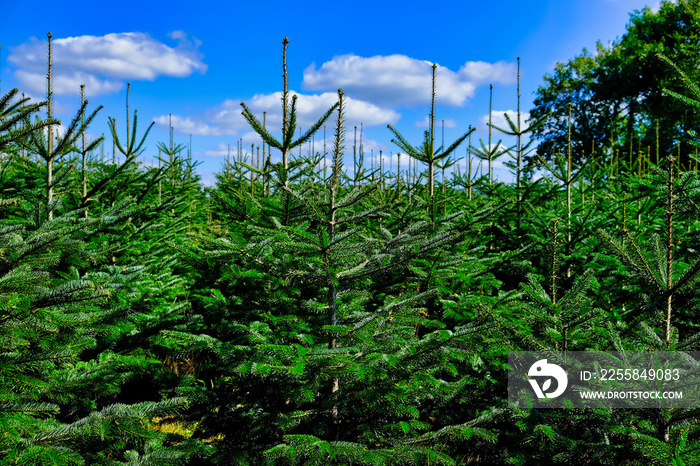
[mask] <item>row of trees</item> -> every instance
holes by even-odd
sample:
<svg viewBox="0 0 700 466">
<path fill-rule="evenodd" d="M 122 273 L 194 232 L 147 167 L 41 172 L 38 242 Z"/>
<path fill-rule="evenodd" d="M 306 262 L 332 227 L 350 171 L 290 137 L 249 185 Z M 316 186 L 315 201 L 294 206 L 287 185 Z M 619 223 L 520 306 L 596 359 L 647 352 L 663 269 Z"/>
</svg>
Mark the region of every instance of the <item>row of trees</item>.
<svg viewBox="0 0 700 466">
<path fill-rule="evenodd" d="M 405 183 L 398 177 L 377 185 L 367 171 L 349 176 L 344 168 L 344 92 L 305 134 L 295 134 L 296 106 L 286 87 L 287 40 L 283 44 L 283 127 L 278 138 L 244 105 L 243 115 L 265 143 L 281 152 L 281 162 L 254 166 L 240 160 L 222 171 L 214 188 L 201 189 L 193 167 L 179 157 L 180 145 L 160 143 L 162 168 L 141 166 L 139 158 L 149 131 L 140 134 L 127 106 L 126 140 L 119 139 L 113 118 L 109 129 L 125 161 L 116 165 L 95 160 L 81 137 L 93 117 L 85 100 L 64 134 L 54 141 L 50 83 L 46 103 L 32 105 L 13 90 L 0 98 L 0 421 L 0 464 L 651 464 L 698 464 L 698 410 L 528 410 L 507 402 L 507 353 L 519 350 L 695 350 L 697 346 L 699 208 L 697 172 L 671 158 L 677 150 L 659 148 L 660 160 L 648 160 L 643 171 L 609 170 L 610 158 L 583 167 L 584 147 L 574 136 L 565 138 L 566 158 L 558 165 L 541 156 L 552 176 L 511 184 L 493 183 L 490 177 L 439 179 L 432 174 L 471 133 L 467 132 L 446 148 L 435 148 L 433 104 L 430 127 L 421 144 L 413 144 L 392 128 L 397 145 L 423 167 L 425 183 Z M 318 165 L 322 154 L 295 157 L 292 152 L 326 123 L 335 127 L 328 172 Z M 526 128 L 514 121 L 509 131 L 517 138 L 553 122 L 550 113 Z M 699 105 L 700 90 L 684 87 L 685 105 Z M 568 128 L 579 124 L 567 104 L 561 116 Z M 515 161 L 525 154 L 525 144 L 516 145 Z M 514 163 L 514 174 L 525 174 L 526 166 Z M 692 84 L 692 76 L 681 71 L 678 78 Z M 663 3 L 659 15 L 668 13 L 673 5 Z M 45 119 L 31 119 L 46 108 Z"/>
<path fill-rule="evenodd" d="M 114 120 L 110 120 L 110 131 L 125 160 L 120 165 L 99 163 L 92 155 L 102 138 L 86 144 L 85 132 L 101 107 L 89 112 L 85 98 L 62 134 L 55 134 L 59 121 L 52 117 L 51 49 L 49 44 L 47 101 L 33 104 L 15 88 L 0 97 L 0 346 L 0 464 L 167 464 L 187 457 L 191 449 L 183 438 L 154 428 L 157 417 L 168 416 L 186 405 L 185 399 L 173 391 L 180 383 L 175 375 L 162 369 L 170 342 L 163 330 L 180 328 L 187 319 L 183 310 L 187 293 L 185 279 L 176 274 L 177 264 L 174 251 L 163 243 L 163 238 L 176 237 L 201 222 L 191 210 L 187 200 L 204 199 L 195 178 L 182 176 L 184 162 L 176 157 L 158 169 L 143 167 L 138 161 L 149 129 L 139 137 L 137 113 L 130 120 L 127 107 L 126 141 L 118 137 Z M 159 193 L 161 184 L 170 188 Z"/>
<path fill-rule="evenodd" d="M 694 108 L 680 101 L 669 100 L 664 93 L 665 89 L 680 93 L 686 93 L 686 82 L 660 55 L 665 56 L 685 72 L 689 81 L 697 82 L 700 77 L 697 65 L 697 57 L 700 52 L 700 4 L 695 0 L 662 1 L 656 14 L 648 7 L 630 15 L 630 21 L 623 37 L 607 46 L 599 42 L 594 53 L 584 49 L 582 53 L 565 63 L 558 63 L 553 73 L 545 76 L 543 85 L 538 89 L 531 114 L 532 118 L 546 117 L 546 123 L 536 131 L 534 136 L 538 143 L 537 154 L 550 161 L 554 154 L 565 150 L 569 136 L 568 114 L 570 104 L 572 111 L 570 136 L 576 163 L 581 163 L 597 155 L 606 159 L 616 157 L 626 162 L 649 156 L 655 161 L 669 153 L 680 154 L 680 164 L 690 163 L 689 154 L 695 154 L 695 148 L 687 144 L 687 131 L 697 129 L 700 119 Z"/>
</svg>

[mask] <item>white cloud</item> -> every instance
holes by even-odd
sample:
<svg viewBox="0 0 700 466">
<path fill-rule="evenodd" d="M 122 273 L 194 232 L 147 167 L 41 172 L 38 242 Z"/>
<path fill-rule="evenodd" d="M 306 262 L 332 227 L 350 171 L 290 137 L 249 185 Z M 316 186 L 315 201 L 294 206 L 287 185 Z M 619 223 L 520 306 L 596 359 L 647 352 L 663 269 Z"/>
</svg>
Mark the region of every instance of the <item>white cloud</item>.
<svg viewBox="0 0 700 466">
<path fill-rule="evenodd" d="M 383 125 L 396 123 L 400 117 L 398 113 L 361 100 L 346 96 L 344 96 L 344 119 L 346 127 L 363 124 L 367 126 Z M 297 94 L 297 124 L 303 128 L 308 128 L 333 105 L 338 101 L 337 93 L 327 92 L 320 94 L 306 95 L 290 91 L 290 96 Z M 273 127 L 281 127 L 282 121 L 281 100 L 282 92 L 276 92 L 272 94 L 256 95 L 246 103 L 249 109 L 261 118 L 263 110 L 267 112 L 267 122 Z M 337 117 L 330 117 L 326 124 L 327 128 L 334 127 Z M 237 108 L 239 115 L 241 107 Z"/>
<path fill-rule="evenodd" d="M 116 92 L 123 87 L 125 80 L 154 80 L 161 75 L 177 77 L 185 77 L 195 72 L 206 73 L 207 65 L 202 62 L 202 56 L 198 51 L 199 41 L 190 41 L 183 31 L 175 31 L 169 36 L 178 43 L 174 48 L 154 39 L 147 34 L 138 32 L 122 33 L 113 33 L 102 36 L 82 36 L 52 39 L 53 84 L 55 93 L 59 95 L 79 93 L 79 84 L 86 84 L 86 92 L 91 96 Z M 46 90 L 47 54 L 47 42 L 33 38 L 28 42 L 12 48 L 8 60 L 17 67 L 15 74 L 20 83 L 30 91 L 41 95 Z"/>
<path fill-rule="evenodd" d="M 209 136 L 236 135 L 240 132 L 250 130 L 250 126 L 241 114 L 242 108 L 239 101 L 229 99 L 217 106 L 209 109 L 198 115 L 190 117 L 172 116 L 174 129 L 183 134 L 188 134 Z M 398 113 L 363 101 L 346 97 L 344 101 L 344 124 L 347 129 L 357 125 L 372 126 L 396 123 L 400 117 Z M 246 105 L 262 123 L 264 117 L 266 127 L 275 136 L 280 138 L 282 122 L 281 91 L 270 94 L 258 94 L 245 101 Z M 324 93 L 313 95 L 297 94 L 297 125 L 304 131 L 317 121 L 337 100 L 337 93 Z M 333 132 L 337 119 L 336 112 L 326 122 L 327 136 Z M 158 124 L 167 125 L 169 117 L 164 115 L 154 119 Z M 322 128 L 316 136 L 322 137 Z M 290 96 L 297 93 L 290 91 Z M 299 134 L 297 129 L 295 136 Z"/>
<path fill-rule="evenodd" d="M 302 88 L 312 90 L 328 90 L 342 88 L 349 95 L 378 105 L 392 108 L 404 106 L 412 107 L 430 102 L 432 69 L 430 62 L 416 59 L 403 55 L 377 56 L 367 58 L 350 54 L 335 57 L 317 68 L 313 62 L 304 72 Z M 462 106 L 468 98 L 473 96 L 477 86 L 489 82 L 512 83 L 515 79 L 515 65 L 501 61 L 496 63 L 476 62 L 467 62 L 456 72 L 439 65 L 436 71 L 436 101 L 450 106 Z"/>
<path fill-rule="evenodd" d="M 510 131 L 510 127 L 504 114 L 506 114 L 517 127 L 517 112 L 513 110 L 507 110 L 503 111 L 493 110 L 491 121 L 492 125 Z M 488 130 L 489 115 L 487 114 L 481 116 L 479 120 L 481 124 L 479 130 L 487 132 Z M 528 112 L 521 112 L 521 130 L 527 129 L 528 125 L 526 123 L 530 116 Z M 493 134 L 502 135 L 499 131 L 494 128 L 492 132 Z"/>
<path fill-rule="evenodd" d="M 52 116 L 55 118 L 61 117 L 60 119 L 69 122 L 80 107 L 80 102 L 72 101 L 64 99 L 54 99 L 52 102 Z M 31 99 L 26 103 L 38 103 L 46 101 L 46 91 L 44 88 L 44 94 L 33 94 L 25 92 L 21 92 L 22 98 L 27 98 Z M 45 106 L 35 115 L 45 118 L 47 115 L 47 107 Z M 90 104 L 87 108 L 88 115 L 89 114 L 96 109 L 97 105 Z"/>
<path fill-rule="evenodd" d="M 475 62 L 471 61 L 466 63 L 459 69 L 458 74 L 461 79 L 469 80 L 477 84 L 494 83 L 494 82 L 508 84 L 515 82 L 516 74 L 516 69 L 515 65 L 500 61 L 492 64 L 487 62 L 479 61 Z"/>
<path fill-rule="evenodd" d="M 221 128 L 212 126 L 200 121 L 195 121 L 188 117 L 183 117 L 176 115 L 163 115 L 152 119 L 157 125 L 167 126 L 172 123 L 173 128 L 182 134 L 190 134 L 200 136 L 220 136 L 226 134 L 236 134 L 234 133 L 224 133 Z"/>
<path fill-rule="evenodd" d="M 91 95 L 101 95 L 116 92 L 122 88 L 124 84 L 119 81 L 105 79 L 101 79 L 93 75 L 78 71 L 72 71 L 68 74 L 63 74 L 52 78 L 52 91 L 57 95 L 79 94 L 81 84 L 85 84 Z M 42 91 L 46 94 L 47 84 L 46 74 L 28 72 L 20 69 L 15 72 L 15 76 L 20 83 L 27 89 L 40 95 Z"/>
<path fill-rule="evenodd" d="M 55 145 L 57 138 L 63 137 L 67 129 L 67 127 L 62 124 L 58 124 L 56 125 L 51 125 L 52 137 Z M 44 126 L 42 129 L 45 138 L 49 137 L 48 136 L 48 127 Z"/>
</svg>

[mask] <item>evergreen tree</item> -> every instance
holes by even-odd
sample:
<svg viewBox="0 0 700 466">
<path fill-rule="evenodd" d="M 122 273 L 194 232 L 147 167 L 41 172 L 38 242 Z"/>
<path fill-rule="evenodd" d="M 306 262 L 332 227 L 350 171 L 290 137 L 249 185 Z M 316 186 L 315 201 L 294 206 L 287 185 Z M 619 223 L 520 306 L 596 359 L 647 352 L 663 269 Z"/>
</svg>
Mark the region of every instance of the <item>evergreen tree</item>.
<svg viewBox="0 0 700 466">
<path fill-rule="evenodd" d="M 12 150 L 13 159 L 3 161 L 4 180 L 0 186 L 2 209 L 0 216 L 0 342 L 4 348 L 0 358 L 0 423 L 3 433 L 0 443 L 0 464 L 137 464 L 158 461 L 162 464 L 182 463 L 190 448 L 182 435 L 165 434 L 153 419 L 175 414 L 184 404 L 184 399 L 164 393 L 182 383 L 165 372 L 155 350 L 171 341 L 165 330 L 183 328 L 182 304 L 173 306 L 172 296 L 182 301 L 184 282 L 148 251 L 145 239 L 154 232 L 153 218 L 143 214 L 146 209 L 130 194 L 148 196 L 148 183 L 134 185 L 132 193 L 125 189 L 107 203 L 106 188 L 120 185 L 120 178 L 132 170 L 126 166 L 108 182 L 96 182 L 90 196 L 95 198 L 90 216 L 85 217 L 85 197 L 80 188 L 84 178 L 59 160 L 58 176 L 48 182 L 48 187 L 64 186 L 66 194 L 47 204 L 46 187 L 37 175 L 47 168 L 30 160 L 38 155 L 53 162 L 57 153 L 69 154 L 76 135 L 86 129 L 92 118 L 81 121 L 86 102 L 54 148 L 46 138 L 45 128 L 53 119 L 31 124 L 26 117 L 40 106 L 13 106 L 23 118 L 14 120 L 15 125 L 1 125 L 0 141 Z M 158 282 L 165 279 L 172 288 L 158 290 Z M 138 249 L 142 255 L 137 263 L 130 256 Z M 13 144 L 28 151 L 26 158 Z M 160 275 L 148 275 L 159 266 Z"/>
<path fill-rule="evenodd" d="M 448 148 L 440 147 L 435 150 L 435 136 L 434 132 L 435 120 L 435 81 L 437 64 L 432 64 L 432 73 L 431 112 L 429 116 L 429 130 L 424 133 L 424 141 L 420 147 L 415 147 L 408 143 L 402 135 L 390 125 L 387 126 L 393 133 L 396 138 L 391 141 L 399 146 L 401 150 L 409 156 L 428 165 L 428 182 L 429 210 L 431 221 L 435 222 L 436 218 L 435 213 L 434 174 L 436 163 L 449 157 L 454 150 L 476 129 L 474 127 L 451 144 Z"/>
<path fill-rule="evenodd" d="M 276 463 L 361 464 L 423 464 L 427 462 L 454 463 L 442 444 L 476 437 L 490 442 L 492 434 L 478 427 L 484 413 L 470 414 L 471 422 L 447 416 L 434 425 L 430 414 L 453 402 L 473 379 L 461 375 L 453 365 L 461 365 L 463 343 L 478 331 L 478 326 L 468 324 L 449 329 L 419 305 L 435 293 L 417 273 L 427 260 L 440 274 L 440 266 L 429 260 L 458 237 L 452 233 L 433 234 L 430 221 L 412 221 L 393 232 L 375 225 L 388 207 L 375 205 L 377 186 L 343 187 L 342 157 L 344 134 L 343 93 L 339 91 L 338 116 L 330 175 L 324 183 L 278 184 L 284 195 L 296 200 L 301 212 L 291 225 L 274 216 L 263 223 L 255 217 L 230 225 L 230 238 L 213 240 L 208 251 L 192 252 L 192 261 L 201 270 L 210 270 L 205 277 L 200 271 L 200 305 L 207 324 L 196 344 L 214 354 L 204 377 L 212 382 L 205 389 L 189 391 L 198 401 L 193 416 L 200 420 L 197 436 L 217 439 L 211 462 L 232 461 L 242 464 Z"/>
</svg>

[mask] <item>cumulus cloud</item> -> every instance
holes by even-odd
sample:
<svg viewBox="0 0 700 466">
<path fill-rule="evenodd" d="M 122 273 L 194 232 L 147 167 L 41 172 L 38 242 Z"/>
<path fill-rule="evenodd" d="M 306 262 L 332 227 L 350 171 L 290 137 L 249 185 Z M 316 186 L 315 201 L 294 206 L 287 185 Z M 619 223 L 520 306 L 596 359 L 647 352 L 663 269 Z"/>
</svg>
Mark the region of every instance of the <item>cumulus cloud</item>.
<svg viewBox="0 0 700 466">
<path fill-rule="evenodd" d="M 366 126 L 372 126 L 396 123 L 400 117 L 398 113 L 392 110 L 380 107 L 371 103 L 347 96 L 344 99 L 344 117 L 346 126 L 358 125 L 362 123 Z M 338 100 L 337 93 L 333 92 L 327 92 L 320 94 L 306 95 L 290 91 L 290 95 L 297 94 L 297 124 L 303 128 L 311 126 L 320 116 Z M 256 95 L 246 103 L 249 109 L 256 114 L 260 115 L 263 111 L 267 111 L 267 121 L 274 127 L 281 127 L 282 121 L 281 100 L 282 92 L 276 92 L 272 94 Z M 333 118 L 328 123 L 334 123 Z M 240 114 L 240 105 L 238 109 Z"/>
<path fill-rule="evenodd" d="M 493 110 L 491 121 L 492 125 L 510 131 L 510 127 L 504 114 L 506 114 L 517 127 L 517 112 L 513 110 L 507 110 L 503 111 Z M 488 131 L 489 114 L 480 116 L 480 121 L 481 125 L 480 130 Z M 530 116 L 528 112 L 521 112 L 521 129 L 526 129 L 528 125 L 526 123 Z"/>
<path fill-rule="evenodd" d="M 162 115 L 153 119 L 156 124 L 164 126 L 168 126 L 171 124 L 180 134 L 189 134 L 201 136 L 220 136 L 226 134 L 221 128 L 209 125 L 202 121 L 196 121 L 188 117 L 183 117 L 176 115 Z"/>
<path fill-rule="evenodd" d="M 479 61 L 474 62 L 470 61 L 461 67 L 457 73 L 460 79 L 472 81 L 478 85 L 489 83 L 497 83 L 510 84 L 515 82 L 516 74 L 516 68 L 514 64 L 501 61 L 492 64 L 487 62 Z"/>
<path fill-rule="evenodd" d="M 432 71 L 430 62 L 396 54 L 388 56 L 360 57 L 352 54 L 335 57 L 317 68 L 313 62 L 305 71 L 302 85 L 304 89 L 320 91 L 341 88 L 349 95 L 385 107 L 412 107 L 430 102 Z M 511 83 L 515 81 L 515 65 L 501 61 L 496 63 L 478 62 L 467 62 L 456 71 L 438 65 L 436 72 L 436 101 L 450 106 L 461 106 L 473 95 L 478 86 L 488 82 Z"/>
<path fill-rule="evenodd" d="M 251 128 L 241 114 L 242 108 L 239 101 L 228 99 L 219 105 L 209 109 L 198 115 L 191 117 L 172 116 L 174 130 L 184 134 L 188 134 L 209 136 L 236 135 Z M 344 101 L 345 128 L 361 125 L 370 126 L 395 124 L 401 116 L 396 112 L 364 101 L 346 97 Z M 337 94 L 328 92 L 314 95 L 298 94 L 291 90 L 290 95 L 297 94 L 297 125 L 304 131 L 317 121 L 337 100 Z M 266 127 L 276 136 L 280 137 L 282 123 L 281 92 L 267 94 L 258 94 L 245 101 L 246 105 L 262 122 L 264 113 Z M 326 123 L 328 135 L 332 132 L 336 124 L 333 115 Z M 167 125 L 169 119 L 167 114 L 154 119 L 158 124 Z"/>
<path fill-rule="evenodd" d="M 198 50 L 200 41 L 190 40 L 184 32 L 176 31 L 168 35 L 178 43 L 174 48 L 152 38 L 147 34 L 138 32 L 124 33 L 113 33 L 102 36 L 89 35 L 52 39 L 53 84 L 54 92 L 59 95 L 78 94 L 80 84 L 85 84 L 89 95 L 111 94 L 122 88 L 125 80 L 154 80 L 160 76 L 186 77 L 195 72 L 204 73 L 207 69 Z M 46 90 L 47 52 L 47 43 L 32 37 L 31 41 L 12 48 L 8 60 L 16 66 L 15 75 L 19 82 L 31 92 L 41 95 Z"/>
<path fill-rule="evenodd" d="M 119 81 L 101 78 L 81 71 L 74 70 L 67 73 L 63 73 L 58 75 L 54 74 L 52 81 L 52 90 L 57 95 L 67 95 L 79 93 L 81 84 L 85 84 L 91 95 L 102 95 L 117 92 L 123 87 L 123 83 Z M 46 92 L 47 83 L 46 72 L 42 73 L 29 72 L 20 69 L 15 72 L 15 76 L 20 83 L 27 89 L 34 93 Z"/>
</svg>

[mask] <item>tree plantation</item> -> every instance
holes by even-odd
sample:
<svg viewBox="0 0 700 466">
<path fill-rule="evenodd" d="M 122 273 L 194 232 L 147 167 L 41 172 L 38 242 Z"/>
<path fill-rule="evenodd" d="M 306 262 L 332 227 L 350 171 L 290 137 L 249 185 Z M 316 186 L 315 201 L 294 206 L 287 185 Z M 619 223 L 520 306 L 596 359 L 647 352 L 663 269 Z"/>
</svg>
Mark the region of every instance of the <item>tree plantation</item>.
<svg viewBox="0 0 700 466">
<path fill-rule="evenodd" d="M 700 108 L 698 64 L 700 5 L 693 0 L 662 3 L 658 13 L 636 11 L 622 40 L 559 65 L 543 82 L 529 120 L 521 119 L 519 86 L 517 118 L 506 117 L 508 128 L 492 127 L 494 140 L 475 142 L 468 121 L 457 139 L 439 145 L 436 130 L 440 81 L 433 66 L 429 127 L 421 141 L 412 141 L 391 125 L 386 134 L 400 151 L 398 166 L 369 165 L 362 152 L 353 156 L 345 121 L 346 95 L 338 89 L 337 100 L 304 132 L 297 131 L 297 96 L 288 90 L 286 59 L 294 52 L 286 38 L 282 45 L 282 127 L 275 129 L 243 103 L 241 114 L 260 138 L 262 151 L 225 160 L 213 187 L 202 187 L 196 166 L 173 141 L 154 142 L 126 90 L 126 118 L 110 118 L 107 139 L 121 157 L 104 157 L 102 137 L 87 144 L 85 134 L 102 108 L 84 99 L 71 121 L 57 122 L 52 113 L 52 50 L 49 36 L 47 101 L 33 103 L 16 89 L 0 91 L 0 464 L 45 465 L 531 465 L 535 464 L 700 465 L 700 406 L 668 409 L 534 409 L 508 401 L 508 354 L 517 351 L 700 351 L 700 175 L 695 136 Z M 325 126 L 332 131 L 334 143 L 323 154 L 300 151 Z M 513 183 L 495 182 L 490 166 L 498 157 L 512 169 Z M 155 146 L 159 152 L 158 167 L 143 163 Z M 490 167 L 485 175 L 477 174 L 477 163 Z"/>
</svg>

